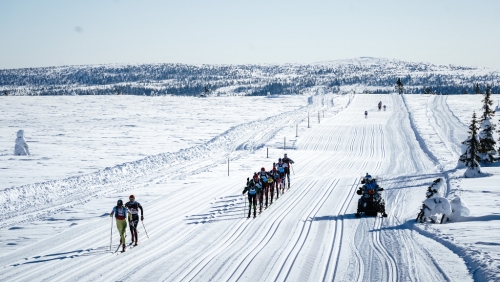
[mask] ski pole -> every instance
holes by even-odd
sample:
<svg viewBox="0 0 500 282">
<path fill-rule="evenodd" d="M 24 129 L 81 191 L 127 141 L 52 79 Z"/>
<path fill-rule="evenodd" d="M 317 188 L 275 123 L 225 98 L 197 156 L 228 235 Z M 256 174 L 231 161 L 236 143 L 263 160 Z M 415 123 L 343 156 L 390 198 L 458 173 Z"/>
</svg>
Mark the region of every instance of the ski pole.
<svg viewBox="0 0 500 282">
<path fill-rule="evenodd" d="M 295 175 L 292 165 L 290 163 L 290 167 L 292 168 L 293 175 Z"/>
<path fill-rule="evenodd" d="M 141 221 L 143 226 L 148 239 L 149 239 L 149 237 L 146 230 L 145 226 L 142 220 Z"/>
<path fill-rule="evenodd" d="M 243 207 L 244 216 L 245 218 L 246 206 L 246 198 L 244 195 L 244 209 Z"/>
<path fill-rule="evenodd" d="M 113 222 L 113 217 L 111 217 L 111 228 L 110 243 L 110 250 L 111 252 L 112 244 L 112 236 Z"/>
</svg>

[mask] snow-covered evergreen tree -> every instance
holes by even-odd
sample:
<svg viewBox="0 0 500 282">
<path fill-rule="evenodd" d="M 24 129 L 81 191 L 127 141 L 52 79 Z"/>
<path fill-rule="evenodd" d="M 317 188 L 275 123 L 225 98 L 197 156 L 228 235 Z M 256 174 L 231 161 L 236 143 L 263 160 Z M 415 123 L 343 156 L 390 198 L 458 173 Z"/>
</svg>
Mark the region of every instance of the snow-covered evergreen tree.
<svg viewBox="0 0 500 282">
<path fill-rule="evenodd" d="M 478 149 L 480 145 L 478 136 L 477 131 L 478 130 L 476 113 L 474 111 L 472 120 L 469 129 L 468 133 L 470 134 L 468 138 L 463 142 L 462 141 L 463 147 L 463 154 L 461 155 L 459 160 L 468 168 L 464 174 L 465 177 L 474 177 L 481 173 L 480 168 L 479 161 L 481 160 L 478 154 Z"/>
<path fill-rule="evenodd" d="M 495 112 L 492 108 L 493 102 L 491 99 L 491 86 L 487 85 L 486 93 L 484 95 L 484 99 L 481 101 L 484 103 L 482 108 L 483 110 L 483 114 L 481 117 L 481 123 L 479 135 L 480 146 L 478 150 L 480 157 L 483 162 L 493 162 L 496 152 L 495 147 L 496 143 L 493 136 L 494 129 L 494 125 L 490 121 L 491 118 L 493 118 Z"/>
<path fill-rule="evenodd" d="M 405 89 L 403 83 L 402 83 L 400 78 L 398 78 L 395 88 L 396 91 L 400 94 L 402 94 L 403 93 Z"/>
<path fill-rule="evenodd" d="M 493 127 L 488 117 L 481 123 L 481 130 L 478 135 L 479 139 L 479 144 L 478 153 L 480 157 L 482 162 L 490 162 L 490 163 L 494 161 L 494 156 L 496 153 L 495 147 L 496 143 L 493 136 Z"/>
<path fill-rule="evenodd" d="M 482 110 L 483 108 L 483 114 L 481 120 L 481 122 L 485 120 L 487 117 L 491 119 L 494 116 L 495 112 L 492 108 L 493 104 L 493 102 L 491 99 L 491 86 L 489 85 L 487 85 L 486 92 L 484 95 L 484 99 L 482 100 L 483 104 Z"/>
</svg>

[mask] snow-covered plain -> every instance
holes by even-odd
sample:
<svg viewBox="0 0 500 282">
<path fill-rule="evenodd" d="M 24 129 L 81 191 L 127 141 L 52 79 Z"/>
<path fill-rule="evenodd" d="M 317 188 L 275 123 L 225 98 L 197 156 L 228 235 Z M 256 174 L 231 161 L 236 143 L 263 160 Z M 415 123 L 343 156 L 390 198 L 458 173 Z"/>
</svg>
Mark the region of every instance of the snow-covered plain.
<svg viewBox="0 0 500 282">
<path fill-rule="evenodd" d="M 52 281 L 56 280 L 111 281 L 115 280 L 148 281 L 408 281 L 499 281 L 500 247 L 498 243 L 498 192 L 494 187 L 500 176 L 498 167 L 482 168 L 491 175 L 477 179 L 462 179 L 463 169 L 456 169 L 460 143 L 465 137 L 471 109 L 480 108 L 481 96 L 385 95 L 336 96 L 330 94 L 313 96 L 207 98 L 151 97 L 5 97 L 0 109 L 8 122 L 0 131 L 1 177 L 0 205 L 3 211 L 0 226 L 0 281 Z M 294 161 L 291 189 L 255 219 L 246 219 L 242 191 L 246 178 L 263 166 L 268 169 L 286 151 Z M 150 238 L 139 228 L 140 245 L 123 253 L 109 252 L 111 218 L 107 216 L 119 197 L 125 199 L 133 193 L 145 209 L 145 224 Z M 460 195 L 472 212 L 464 221 L 440 225 L 414 223 L 428 185 L 439 176 L 446 180 L 442 193 L 446 197 Z M 387 207 L 388 218 L 369 217 L 355 218 L 359 178 L 367 172 L 379 177 Z M 24 128 L 32 156 L 13 156 L 15 133 Z M 113 252 L 118 243 L 117 230 L 113 226 Z M 378 100 L 387 105 L 387 111 L 376 110 Z"/>
</svg>

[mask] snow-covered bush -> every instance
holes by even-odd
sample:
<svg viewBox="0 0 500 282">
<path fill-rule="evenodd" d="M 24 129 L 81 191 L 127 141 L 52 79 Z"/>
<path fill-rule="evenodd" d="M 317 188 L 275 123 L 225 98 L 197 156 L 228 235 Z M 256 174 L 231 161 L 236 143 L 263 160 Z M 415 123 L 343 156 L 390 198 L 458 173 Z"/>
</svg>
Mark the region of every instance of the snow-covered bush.
<svg viewBox="0 0 500 282">
<path fill-rule="evenodd" d="M 451 213 L 448 217 L 450 221 L 455 222 L 460 221 L 462 217 L 470 215 L 470 211 L 467 207 L 463 200 L 458 196 L 457 196 L 450 202 L 451 208 Z"/>
<path fill-rule="evenodd" d="M 24 130 L 19 130 L 17 133 L 17 137 L 15 141 L 14 154 L 15 155 L 30 155 L 29 149 L 24 137 Z"/>
<path fill-rule="evenodd" d="M 440 222 L 442 223 L 447 216 L 451 213 L 451 206 L 449 202 L 446 198 L 442 197 L 439 191 L 444 184 L 444 180 L 441 178 L 437 178 L 439 179 L 434 180 L 432 184 L 428 187 L 426 194 L 426 198 L 423 202 L 420 212 L 417 217 L 417 221 L 420 220 L 420 222 L 425 222 L 429 220 L 433 223 L 438 222 L 438 214 L 442 215 Z"/>
</svg>

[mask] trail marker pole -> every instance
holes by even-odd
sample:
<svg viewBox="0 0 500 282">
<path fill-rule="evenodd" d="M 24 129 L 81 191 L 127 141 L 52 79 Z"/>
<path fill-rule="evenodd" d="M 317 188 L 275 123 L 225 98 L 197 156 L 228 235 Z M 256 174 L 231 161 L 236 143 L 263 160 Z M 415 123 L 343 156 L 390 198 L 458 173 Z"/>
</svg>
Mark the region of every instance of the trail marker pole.
<svg viewBox="0 0 500 282">
<path fill-rule="evenodd" d="M 318 123 L 320 123 L 320 112 L 318 110 Z"/>
<path fill-rule="evenodd" d="M 308 111 L 308 128 L 310 128 L 310 116 Z"/>
<path fill-rule="evenodd" d="M 296 124 L 296 137 L 298 137 L 298 124 Z"/>
<path fill-rule="evenodd" d="M 267 146 L 267 158 L 269 158 L 269 148 Z"/>
</svg>

